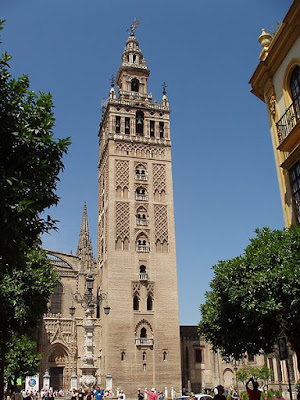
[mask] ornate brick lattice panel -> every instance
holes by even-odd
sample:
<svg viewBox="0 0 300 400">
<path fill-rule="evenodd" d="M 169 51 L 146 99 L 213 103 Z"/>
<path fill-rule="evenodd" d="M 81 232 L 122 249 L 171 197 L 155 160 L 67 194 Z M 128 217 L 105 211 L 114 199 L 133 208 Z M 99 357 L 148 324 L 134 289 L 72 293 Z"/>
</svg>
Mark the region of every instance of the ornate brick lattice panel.
<svg viewBox="0 0 300 400">
<path fill-rule="evenodd" d="M 147 285 L 147 296 L 151 295 L 153 299 L 154 297 L 154 283 L 150 282 Z"/>
<path fill-rule="evenodd" d="M 140 283 L 138 282 L 132 282 L 132 287 L 133 297 L 136 296 L 139 298 L 140 298 Z"/>
<path fill-rule="evenodd" d="M 109 201 L 108 200 L 108 188 L 109 176 L 108 159 L 107 159 L 104 171 L 104 190 L 105 202 Z M 105 243 L 104 242 L 105 249 L 104 249 L 106 254 L 107 250 L 108 244 L 108 227 L 107 214 L 107 210 L 104 214 L 104 227 L 105 233 L 104 237 Z"/>
<path fill-rule="evenodd" d="M 125 187 L 129 188 L 129 161 L 117 160 L 115 162 L 115 183 L 116 187 L 120 186 L 122 190 Z"/>
<path fill-rule="evenodd" d="M 164 148 L 148 145 L 142 144 L 120 143 L 116 143 L 115 146 L 115 153 L 118 154 L 136 156 L 148 158 L 160 159 L 164 159 L 165 155 L 165 151 Z"/>
<path fill-rule="evenodd" d="M 167 206 L 165 205 L 154 205 L 154 209 L 155 229 L 155 241 L 159 240 L 162 244 L 165 239 L 168 243 L 168 227 L 167 210 Z"/>
<path fill-rule="evenodd" d="M 130 236 L 129 225 L 129 203 L 120 202 L 116 202 L 116 238 L 120 238 L 123 241 L 126 237 L 129 241 Z"/>
<path fill-rule="evenodd" d="M 159 194 L 160 193 L 162 192 L 163 189 L 166 193 L 166 166 L 162 164 L 153 164 L 153 191 L 158 190 Z"/>
</svg>

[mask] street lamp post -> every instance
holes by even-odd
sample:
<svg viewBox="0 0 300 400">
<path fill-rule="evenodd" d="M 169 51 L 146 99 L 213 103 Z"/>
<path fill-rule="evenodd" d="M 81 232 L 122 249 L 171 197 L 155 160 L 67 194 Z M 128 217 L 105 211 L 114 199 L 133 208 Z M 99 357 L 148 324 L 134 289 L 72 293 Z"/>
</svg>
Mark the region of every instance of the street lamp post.
<svg viewBox="0 0 300 400">
<path fill-rule="evenodd" d="M 85 332 L 85 339 L 83 347 L 83 355 L 81 356 L 82 364 L 82 377 L 81 381 L 82 385 L 89 389 L 96 384 L 95 372 L 97 368 L 94 363 L 95 363 L 97 359 L 94 355 L 94 332 L 95 326 L 93 318 L 95 304 L 100 305 L 104 299 L 106 301 L 106 305 L 104 308 L 104 312 L 107 316 L 110 312 L 110 308 L 107 303 L 107 293 L 102 293 L 101 288 L 98 292 L 96 298 L 93 294 L 94 280 L 92 273 L 91 272 L 85 276 L 85 291 L 83 295 L 77 292 L 73 295 L 74 299 L 83 307 L 85 313 L 85 317 L 83 325 Z M 73 310 L 70 306 L 70 315 Z"/>
</svg>

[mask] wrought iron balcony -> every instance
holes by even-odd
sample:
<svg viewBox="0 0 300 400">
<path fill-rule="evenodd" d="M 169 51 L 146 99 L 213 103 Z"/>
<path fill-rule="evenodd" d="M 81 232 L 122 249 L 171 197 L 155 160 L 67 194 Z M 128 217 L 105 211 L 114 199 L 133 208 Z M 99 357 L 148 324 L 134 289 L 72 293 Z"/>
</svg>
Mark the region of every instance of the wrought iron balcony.
<svg viewBox="0 0 300 400">
<path fill-rule="evenodd" d="M 146 226 L 148 225 L 148 221 L 147 219 L 143 219 L 137 218 L 136 220 L 136 224 L 142 226 Z"/>
<path fill-rule="evenodd" d="M 150 246 L 146 245 L 137 245 L 136 247 L 136 251 L 139 252 L 149 252 L 150 250 Z"/>
<path fill-rule="evenodd" d="M 139 280 L 142 281 L 148 281 L 148 274 L 146 273 L 140 273 L 139 276 Z"/>
<path fill-rule="evenodd" d="M 149 338 L 137 338 L 136 341 L 136 346 L 153 346 L 153 338 L 147 339 Z"/>
<path fill-rule="evenodd" d="M 136 200 L 148 201 L 148 195 L 144 194 L 140 194 L 136 193 Z"/>
<path fill-rule="evenodd" d="M 280 143 L 288 136 L 294 127 L 298 122 L 300 119 L 300 109 L 299 104 L 293 102 L 286 111 L 285 113 L 276 124 L 279 142 Z"/>
</svg>

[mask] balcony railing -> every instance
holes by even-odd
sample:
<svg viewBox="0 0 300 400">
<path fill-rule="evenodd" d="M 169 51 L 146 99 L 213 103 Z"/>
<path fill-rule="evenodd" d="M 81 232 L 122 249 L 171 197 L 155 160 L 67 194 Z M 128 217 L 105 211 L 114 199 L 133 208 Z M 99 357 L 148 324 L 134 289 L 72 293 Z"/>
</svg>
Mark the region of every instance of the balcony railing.
<svg viewBox="0 0 300 400">
<path fill-rule="evenodd" d="M 142 281 L 148 281 L 148 274 L 146 273 L 140 273 L 139 276 L 139 280 Z"/>
<path fill-rule="evenodd" d="M 150 246 L 146 245 L 137 245 L 136 247 L 136 251 L 139 252 L 149 252 L 150 250 Z"/>
<path fill-rule="evenodd" d="M 136 180 L 138 180 L 147 181 L 148 177 L 147 175 L 143 174 L 136 174 L 135 176 Z"/>
<path fill-rule="evenodd" d="M 137 194 L 136 192 L 136 200 L 148 201 L 148 195 L 142 194 Z"/>
<path fill-rule="evenodd" d="M 136 346 L 153 346 L 153 338 L 149 339 L 147 338 L 139 338 L 137 339 L 136 340 Z"/>
<path fill-rule="evenodd" d="M 147 219 L 143 219 L 137 218 L 136 220 L 136 224 L 142 226 L 146 226 L 148 225 L 148 221 Z"/>
<path fill-rule="evenodd" d="M 279 143 L 280 143 L 287 137 L 299 120 L 300 118 L 300 108 L 298 103 L 293 102 L 286 111 L 285 113 L 276 124 L 278 135 Z"/>
</svg>

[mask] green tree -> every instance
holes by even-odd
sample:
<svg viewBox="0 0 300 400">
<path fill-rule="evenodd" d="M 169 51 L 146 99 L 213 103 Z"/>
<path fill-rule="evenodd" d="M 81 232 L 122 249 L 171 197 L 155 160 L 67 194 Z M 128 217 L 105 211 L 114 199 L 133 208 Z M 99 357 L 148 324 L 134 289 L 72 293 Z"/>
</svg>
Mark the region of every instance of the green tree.
<svg viewBox="0 0 300 400">
<path fill-rule="evenodd" d="M 11 382 L 11 388 L 13 392 L 17 383 L 18 377 L 22 376 L 23 377 L 27 375 L 33 375 L 38 372 L 39 367 L 41 359 L 41 354 L 38 353 L 37 350 L 36 342 L 29 337 L 25 335 L 20 336 L 14 334 L 11 339 L 8 345 L 6 352 L 6 357 L 5 376 L 7 380 Z"/>
<path fill-rule="evenodd" d="M 237 372 L 236 373 L 237 380 L 238 380 L 244 383 L 246 382 L 248 378 L 253 377 L 256 379 L 260 376 L 260 371 L 258 367 L 248 365 L 243 367 L 238 368 Z"/>
<path fill-rule="evenodd" d="M 265 365 L 264 365 L 260 368 L 259 368 L 255 366 L 248 365 L 238 368 L 238 369 L 236 373 L 236 376 L 238 380 L 244 383 L 249 379 L 247 378 L 254 377 L 255 379 L 259 378 L 265 381 L 269 381 L 268 380 L 272 375 L 272 371 Z"/>
<path fill-rule="evenodd" d="M 60 172 L 64 169 L 62 158 L 70 142 L 69 138 L 56 140 L 53 136 L 54 118 L 52 110 L 53 106 L 51 95 L 42 92 L 38 95 L 29 89 L 29 78 L 25 75 L 13 80 L 9 72 L 11 56 L 4 52 L 0 59 L 0 210 L 0 229 L 1 235 L 0 248 L 0 398 L 3 398 L 4 382 L 4 371 L 6 360 L 7 348 L 15 334 L 31 333 L 37 326 L 46 310 L 46 304 L 57 282 L 57 277 L 52 268 L 46 255 L 40 248 L 40 235 L 55 227 L 55 221 L 45 213 L 46 209 L 58 203 L 59 198 L 55 192 Z M 4 21 L 0 20 L 0 30 L 2 30 Z"/>
<path fill-rule="evenodd" d="M 211 290 L 206 293 L 206 302 L 199 307 L 203 317 L 199 324 L 199 332 L 212 344 L 214 349 L 219 349 L 224 356 L 240 359 L 246 352 L 253 354 L 257 354 L 262 350 L 267 353 L 272 351 L 280 336 L 286 335 L 297 355 L 299 366 L 300 352 L 299 332 L 300 327 L 300 226 L 272 231 L 268 228 L 256 229 L 256 237 L 252 238 L 242 255 L 226 261 L 221 261 L 213 267 L 214 277 L 210 284 Z"/>
</svg>

